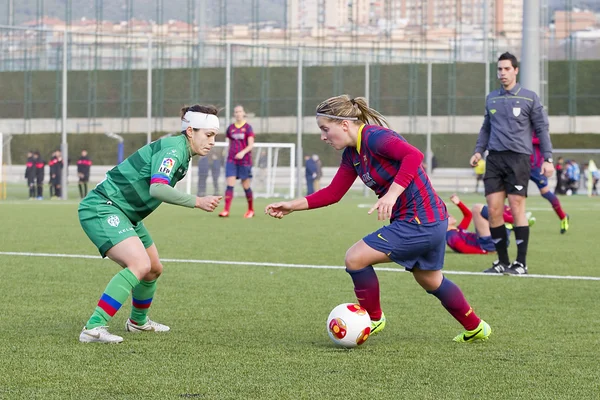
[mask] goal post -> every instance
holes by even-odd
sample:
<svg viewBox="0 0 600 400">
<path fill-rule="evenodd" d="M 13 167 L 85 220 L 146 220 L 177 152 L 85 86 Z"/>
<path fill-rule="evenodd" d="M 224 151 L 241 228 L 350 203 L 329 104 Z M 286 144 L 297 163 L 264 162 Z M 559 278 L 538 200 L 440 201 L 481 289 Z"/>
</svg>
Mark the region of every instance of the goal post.
<svg viewBox="0 0 600 400">
<path fill-rule="evenodd" d="M 282 197 L 291 199 L 295 197 L 296 181 L 296 143 L 268 143 L 260 142 L 254 143 L 252 153 L 253 175 L 251 187 L 255 198 L 265 198 Z M 213 179 L 213 174 L 211 168 L 204 172 L 203 178 L 206 182 L 206 194 L 211 194 L 218 188 L 218 194 L 223 194 L 226 186 L 225 167 L 227 156 L 228 142 L 216 142 L 215 146 L 207 156 L 209 163 L 217 162 L 220 168 L 216 183 Z M 185 181 L 186 193 L 191 194 L 196 194 L 200 177 L 198 164 L 199 158 L 195 156 L 190 164 Z"/>
</svg>

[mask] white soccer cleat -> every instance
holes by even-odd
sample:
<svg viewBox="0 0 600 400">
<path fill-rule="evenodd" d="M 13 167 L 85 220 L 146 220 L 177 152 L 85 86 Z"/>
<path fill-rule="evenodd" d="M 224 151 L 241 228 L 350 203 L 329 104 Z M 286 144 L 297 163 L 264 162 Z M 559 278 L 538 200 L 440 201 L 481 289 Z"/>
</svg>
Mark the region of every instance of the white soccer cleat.
<svg viewBox="0 0 600 400">
<path fill-rule="evenodd" d="M 91 343 L 95 342 L 100 343 L 120 343 L 124 340 L 122 337 L 112 334 L 108 332 L 107 326 L 99 326 L 91 329 L 87 329 L 84 327 L 79 337 L 80 342 L 87 343 Z"/>
<path fill-rule="evenodd" d="M 147 332 L 145 331 L 154 332 L 166 332 L 170 331 L 170 327 L 163 324 L 158 323 L 148 319 L 146 323 L 142 325 L 137 325 L 129 319 L 127 319 L 125 327 L 126 331 L 131 332 Z"/>
</svg>

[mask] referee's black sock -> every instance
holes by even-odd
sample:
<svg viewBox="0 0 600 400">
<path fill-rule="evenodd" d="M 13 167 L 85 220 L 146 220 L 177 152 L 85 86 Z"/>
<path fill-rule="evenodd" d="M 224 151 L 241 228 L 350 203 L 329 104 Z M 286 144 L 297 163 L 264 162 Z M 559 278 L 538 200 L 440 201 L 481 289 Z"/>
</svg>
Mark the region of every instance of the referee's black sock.
<svg viewBox="0 0 600 400">
<path fill-rule="evenodd" d="M 526 259 L 528 244 L 529 234 L 530 230 L 529 226 L 520 226 L 518 227 L 514 227 L 514 231 L 516 240 L 517 248 L 517 256 L 516 260 L 526 266 Z"/>
<path fill-rule="evenodd" d="M 507 248 L 507 233 L 504 224 L 500 226 L 496 227 L 490 227 L 490 230 L 492 238 L 493 239 L 500 263 L 506 266 L 510 265 Z"/>
</svg>

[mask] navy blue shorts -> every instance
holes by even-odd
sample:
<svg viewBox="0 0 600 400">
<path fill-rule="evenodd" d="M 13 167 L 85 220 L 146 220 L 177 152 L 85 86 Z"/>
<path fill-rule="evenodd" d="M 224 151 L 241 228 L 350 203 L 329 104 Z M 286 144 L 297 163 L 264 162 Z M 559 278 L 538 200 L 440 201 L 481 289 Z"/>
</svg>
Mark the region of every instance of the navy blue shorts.
<svg viewBox="0 0 600 400">
<path fill-rule="evenodd" d="M 493 241 L 491 236 L 478 236 L 477 239 L 477 245 L 482 249 L 488 252 L 495 252 L 496 250 L 495 245 Z"/>
<path fill-rule="evenodd" d="M 541 168 L 532 168 L 530 174 L 530 180 L 534 182 L 540 190 L 541 189 L 542 189 L 548 185 L 548 181 L 546 177 L 541 172 Z"/>
<path fill-rule="evenodd" d="M 238 179 L 244 180 L 247 179 L 252 178 L 252 166 L 239 165 L 235 163 L 231 162 L 226 162 L 226 177 L 234 176 Z"/>
<path fill-rule="evenodd" d="M 448 221 L 446 220 L 435 224 L 423 225 L 415 224 L 403 221 L 396 221 L 364 237 L 364 242 L 373 249 L 384 253 L 393 261 L 401 265 L 409 271 L 416 267 L 422 270 L 439 270 L 443 268 L 446 244 L 446 236 Z"/>
</svg>

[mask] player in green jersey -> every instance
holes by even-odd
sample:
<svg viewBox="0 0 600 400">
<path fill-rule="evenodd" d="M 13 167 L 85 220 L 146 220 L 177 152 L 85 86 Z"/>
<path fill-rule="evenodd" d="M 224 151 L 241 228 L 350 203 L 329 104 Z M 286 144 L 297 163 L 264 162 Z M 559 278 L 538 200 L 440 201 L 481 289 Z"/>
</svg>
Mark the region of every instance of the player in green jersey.
<svg viewBox="0 0 600 400">
<path fill-rule="evenodd" d="M 167 326 L 150 320 L 147 316 L 156 288 L 156 283 L 163 270 L 156 247 L 142 221 L 163 202 L 212 212 L 218 205 L 223 196 L 198 197 L 180 192 L 173 188 L 186 174 L 191 157 L 195 155 L 206 156 L 214 146 L 215 137 L 219 130 L 218 110 L 212 106 L 195 105 L 181 109 L 181 135 L 161 139 L 144 146 L 108 172 L 105 179 L 82 200 L 79 207 L 79 218 L 82 228 L 98 249 L 102 257 L 108 257 L 124 268 L 111 279 L 103 293 L 94 312 L 84 327 L 79 338 L 81 342 L 120 343 L 124 339 L 107 331 L 107 324 L 132 293 L 132 311 L 125 327 L 128 332 L 165 332 L 171 329 Z"/>
</svg>

